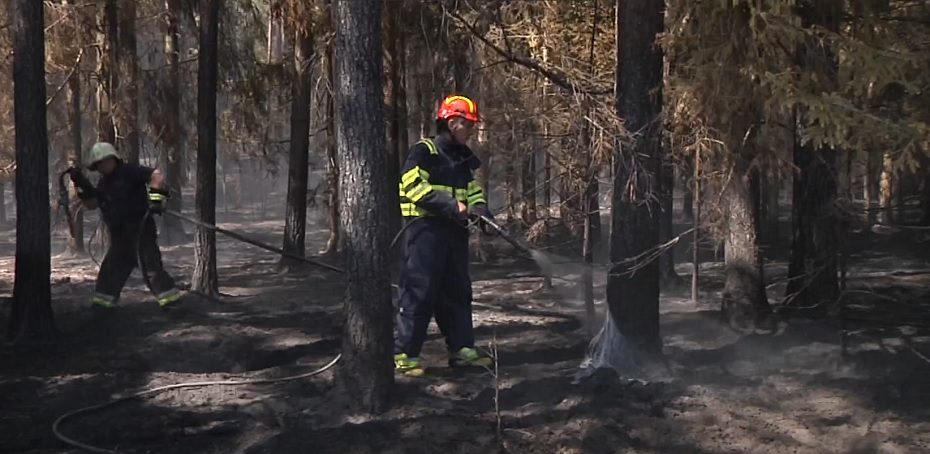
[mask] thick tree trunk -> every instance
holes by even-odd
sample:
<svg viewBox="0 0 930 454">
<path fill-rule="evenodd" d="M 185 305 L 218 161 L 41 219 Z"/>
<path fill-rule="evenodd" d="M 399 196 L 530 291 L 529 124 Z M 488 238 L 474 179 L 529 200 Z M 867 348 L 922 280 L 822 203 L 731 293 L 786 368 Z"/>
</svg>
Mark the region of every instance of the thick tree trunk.
<svg viewBox="0 0 930 454">
<path fill-rule="evenodd" d="M 97 73 L 99 80 L 96 99 L 97 103 L 97 140 L 116 144 L 116 134 L 113 116 L 113 110 L 115 102 L 115 90 L 118 85 L 118 76 L 114 68 L 117 58 L 117 13 L 116 0 L 106 0 L 98 14 L 98 28 L 103 31 L 98 35 L 99 49 Z"/>
<path fill-rule="evenodd" d="M 178 213 L 182 212 L 183 206 L 183 197 L 182 186 L 183 172 L 182 165 L 184 157 L 183 144 L 183 131 L 181 117 L 180 26 L 180 16 L 182 12 L 180 0 L 166 0 L 166 16 L 165 49 L 168 69 L 168 92 L 172 94 L 166 97 L 166 126 L 164 138 L 167 154 L 166 178 L 171 196 L 167 202 L 167 208 Z M 173 216 L 165 216 L 163 235 L 167 244 L 177 244 L 182 242 L 187 236 L 181 221 Z"/>
<path fill-rule="evenodd" d="M 665 161 L 660 169 L 659 194 L 661 211 L 659 215 L 659 242 L 663 244 L 671 240 L 674 236 L 674 212 L 673 208 L 674 178 L 674 168 L 672 163 Z M 670 247 L 659 258 L 660 285 L 664 288 L 674 288 L 680 285 L 682 281 L 675 271 L 674 247 Z"/>
<path fill-rule="evenodd" d="M 310 115 L 310 108 L 312 84 L 311 77 L 313 41 L 309 22 L 306 22 L 303 29 L 297 31 L 295 41 L 293 96 L 291 108 L 290 143 L 286 215 L 283 248 L 285 252 L 301 257 L 305 257 L 305 240 L 307 205 Z M 292 260 L 282 257 L 281 262 L 285 264 L 291 264 Z"/>
<path fill-rule="evenodd" d="M 122 139 L 119 148 L 128 162 L 138 164 L 140 156 L 140 141 L 138 121 L 138 64 L 135 32 L 136 1 L 120 2 L 118 14 L 119 19 L 118 32 L 118 76 L 113 80 L 119 82 L 114 85 L 117 94 L 115 104 L 116 126 Z"/>
<path fill-rule="evenodd" d="M 32 0 L 14 0 L 12 4 L 14 113 L 16 169 L 16 232 L 15 275 L 12 310 L 8 336 L 15 341 L 45 341 L 51 339 L 56 332 L 51 306 L 50 281 L 51 268 L 50 253 L 50 212 L 46 113 L 44 3 Z"/>
<path fill-rule="evenodd" d="M 70 167 L 83 168 L 82 119 L 80 84 L 80 77 L 75 73 L 68 82 L 68 100 L 71 131 L 71 150 L 67 160 Z M 69 230 L 68 251 L 73 254 L 84 254 L 85 250 L 83 236 L 84 213 L 80 208 L 76 194 L 71 199 L 70 207 L 71 211 L 68 221 L 70 223 Z"/>
<path fill-rule="evenodd" d="M 219 0 L 200 0 L 200 49 L 198 61 L 197 114 L 198 139 L 197 154 L 196 208 L 197 216 L 201 221 L 211 224 L 215 224 L 216 186 L 216 153 L 217 125 L 216 118 L 218 23 Z M 191 285 L 192 289 L 208 296 L 216 296 L 218 292 L 218 284 L 216 254 L 216 233 L 203 227 L 197 229 L 195 240 L 195 265 Z"/>
<path fill-rule="evenodd" d="M 752 182 L 744 159 L 737 157 L 738 161 L 732 178 L 730 178 L 724 194 L 728 217 L 725 245 L 725 265 L 726 275 L 721 308 L 723 316 L 731 326 L 738 328 L 752 328 L 768 311 L 768 303 L 764 290 L 763 263 L 759 248 L 757 235 L 759 231 L 758 192 L 753 190 L 753 186 L 758 187 L 758 182 Z"/>
<path fill-rule="evenodd" d="M 521 170 L 522 190 L 522 205 L 521 216 L 525 225 L 530 226 L 536 223 L 537 218 L 536 205 L 536 156 L 534 150 L 530 149 L 523 149 L 523 153 Z M 527 140 L 522 140 L 524 144 L 528 143 Z"/>
<path fill-rule="evenodd" d="M 321 254 L 327 256 L 334 256 L 338 251 L 340 241 L 339 180 L 339 166 L 337 148 L 337 132 L 335 124 L 335 110 L 332 89 L 325 94 L 327 114 L 327 141 L 326 145 L 327 157 L 326 175 L 327 181 L 327 191 L 328 225 L 330 233 L 327 243 Z M 331 88 L 335 86 L 335 69 L 332 45 L 329 45 L 326 52 L 324 65 L 326 74 Z"/>
<path fill-rule="evenodd" d="M 659 126 L 657 121 L 662 105 L 663 58 L 660 49 L 655 43 L 656 37 L 662 31 L 664 2 L 660 0 L 617 0 L 617 72 L 616 91 L 618 115 L 624 119 L 627 130 L 644 132 L 628 149 L 618 146 L 614 178 L 610 251 L 611 266 L 607 286 L 607 300 L 611 316 L 623 335 L 639 350 L 656 353 L 661 351 L 662 345 L 659 329 L 659 282 L 658 263 L 628 262 L 634 257 L 656 246 L 658 242 L 658 213 L 660 209 L 655 202 L 660 153 Z"/>
<path fill-rule="evenodd" d="M 343 357 L 338 379 L 347 396 L 351 396 L 357 409 L 378 414 L 387 409 L 389 393 L 393 384 L 392 343 L 392 308 L 389 267 L 389 244 L 392 237 L 385 227 L 393 224 L 393 216 L 400 216 L 391 194 L 396 194 L 396 182 L 390 180 L 388 173 L 389 157 L 383 152 L 385 146 L 383 106 L 370 100 L 382 99 L 381 1 L 334 0 L 332 13 L 335 29 L 336 81 L 335 85 L 337 134 L 340 169 L 340 206 L 347 285 L 343 339 Z"/>
</svg>

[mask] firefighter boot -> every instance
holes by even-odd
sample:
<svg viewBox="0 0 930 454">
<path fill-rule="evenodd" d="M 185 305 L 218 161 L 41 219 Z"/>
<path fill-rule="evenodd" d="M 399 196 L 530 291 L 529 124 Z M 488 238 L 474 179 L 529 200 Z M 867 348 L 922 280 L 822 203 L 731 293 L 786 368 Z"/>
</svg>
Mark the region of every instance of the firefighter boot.
<svg viewBox="0 0 930 454">
<path fill-rule="evenodd" d="M 395 371 L 406 376 L 417 377 L 424 375 L 424 370 L 420 364 L 419 358 L 410 358 L 404 353 L 399 353 L 394 355 Z"/>
<path fill-rule="evenodd" d="M 478 350 L 468 347 L 463 347 L 456 352 L 450 355 L 449 364 L 452 367 L 489 367 L 492 363 L 492 358 L 479 352 Z"/>
</svg>

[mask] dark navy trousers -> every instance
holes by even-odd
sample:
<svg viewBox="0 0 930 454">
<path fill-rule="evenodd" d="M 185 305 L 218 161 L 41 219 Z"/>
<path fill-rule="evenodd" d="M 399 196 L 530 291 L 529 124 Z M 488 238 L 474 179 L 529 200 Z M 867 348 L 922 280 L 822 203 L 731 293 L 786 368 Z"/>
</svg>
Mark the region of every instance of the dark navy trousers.
<svg viewBox="0 0 930 454">
<path fill-rule="evenodd" d="M 472 292 L 468 266 L 468 230 L 448 219 L 436 217 L 425 217 L 411 220 L 404 237 L 405 252 L 399 279 L 399 299 L 396 317 L 395 353 L 405 353 L 410 357 L 419 357 L 433 315 L 450 351 L 454 352 L 464 347 L 474 347 L 474 338 L 472 316 Z"/>
</svg>

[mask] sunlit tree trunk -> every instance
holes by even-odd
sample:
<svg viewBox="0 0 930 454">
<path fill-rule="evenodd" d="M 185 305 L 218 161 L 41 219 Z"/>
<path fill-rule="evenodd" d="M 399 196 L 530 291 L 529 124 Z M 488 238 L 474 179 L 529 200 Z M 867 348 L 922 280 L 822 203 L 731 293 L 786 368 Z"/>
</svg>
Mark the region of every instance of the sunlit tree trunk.
<svg viewBox="0 0 930 454">
<path fill-rule="evenodd" d="M 117 58 L 117 13 L 116 0 L 106 0 L 99 9 L 97 17 L 98 27 L 101 31 L 98 35 L 98 66 L 97 70 L 98 82 L 96 101 L 97 101 L 97 140 L 116 144 L 116 134 L 113 116 L 113 106 L 115 102 L 115 90 L 118 85 L 118 76 L 114 68 Z"/>
<path fill-rule="evenodd" d="M 879 205 L 881 209 L 878 218 L 878 222 L 884 224 L 891 224 L 893 221 L 892 217 L 893 207 L 892 208 L 894 193 L 895 181 L 893 156 L 891 152 L 884 152 L 882 162 L 882 168 L 880 177 L 879 198 Z"/>
</svg>

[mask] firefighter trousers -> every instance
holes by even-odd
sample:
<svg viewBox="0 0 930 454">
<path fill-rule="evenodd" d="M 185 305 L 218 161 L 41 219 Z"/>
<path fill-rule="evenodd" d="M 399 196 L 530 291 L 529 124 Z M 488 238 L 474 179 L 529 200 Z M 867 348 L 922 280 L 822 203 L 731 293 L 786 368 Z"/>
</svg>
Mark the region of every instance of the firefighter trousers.
<svg viewBox="0 0 930 454">
<path fill-rule="evenodd" d="M 128 223 L 110 228 L 110 245 L 101 264 L 96 283 L 95 300 L 112 303 L 118 300 L 121 292 L 132 271 L 137 265 L 140 258 L 144 263 L 144 269 L 147 273 L 151 291 L 158 300 L 175 295 L 178 291 L 172 278 L 165 272 L 157 240 L 157 232 L 154 220 L 149 217 L 146 222 Z"/>
<path fill-rule="evenodd" d="M 395 338 L 395 353 L 405 353 L 409 357 L 418 357 L 427 336 L 427 329 L 433 315 L 451 353 L 465 347 L 474 347 L 472 312 L 472 291 L 469 273 L 468 231 L 448 219 L 427 217 L 411 220 L 404 237 L 405 252 L 399 279 L 399 299 L 396 315 Z"/>
</svg>

